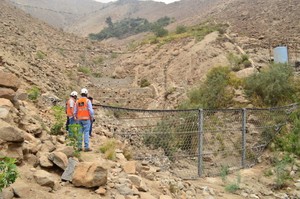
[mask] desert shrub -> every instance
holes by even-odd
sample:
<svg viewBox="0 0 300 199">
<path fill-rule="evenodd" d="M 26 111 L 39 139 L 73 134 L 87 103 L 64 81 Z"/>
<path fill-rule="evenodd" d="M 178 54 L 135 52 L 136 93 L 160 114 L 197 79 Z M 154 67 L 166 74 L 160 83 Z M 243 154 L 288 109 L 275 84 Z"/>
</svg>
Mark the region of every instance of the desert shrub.
<svg viewBox="0 0 300 199">
<path fill-rule="evenodd" d="M 187 27 L 183 25 L 180 25 L 176 27 L 176 34 L 180 34 L 186 32 L 187 31 Z"/>
<path fill-rule="evenodd" d="M 36 58 L 39 59 L 44 59 L 46 56 L 47 55 L 43 52 L 39 50 L 38 50 L 36 54 Z"/>
<path fill-rule="evenodd" d="M 231 193 L 235 193 L 236 191 L 240 189 L 239 184 L 235 183 L 231 183 L 227 185 L 226 184 L 225 189 L 226 191 Z"/>
<path fill-rule="evenodd" d="M 232 53 L 229 53 L 227 56 L 227 58 L 230 64 L 231 69 L 234 71 L 238 71 L 244 68 L 247 68 L 252 66 L 251 62 L 249 60 L 249 56 L 246 54 L 244 54 L 240 56 L 236 55 Z"/>
<path fill-rule="evenodd" d="M 275 163 L 275 181 L 274 188 L 277 189 L 281 189 L 287 186 L 287 181 L 291 179 L 290 173 L 288 167 L 290 167 L 292 162 L 293 162 L 293 158 L 292 160 L 287 154 L 282 160 L 276 160 Z"/>
<path fill-rule="evenodd" d="M 145 145 L 149 147 L 154 149 L 158 149 L 160 148 L 164 150 L 165 155 L 169 157 L 172 161 L 172 158 L 177 147 L 177 140 L 173 132 L 172 125 L 170 125 L 167 119 L 163 119 L 165 120 L 160 121 L 157 125 L 152 131 L 145 134 L 143 138 L 143 141 Z"/>
<path fill-rule="evenodd" d="M 292 113 L 290 117 L 290 124 L 291 130 L 289 131 L 282 131 L 280 135 L 276 137 L 275 141 L 275 145 L 277 149 L 283 151 L 287 152 L 292 153 L 300 157 L 300 111 L 298 108 L 298 110 Z"/>
<path fill-rule="evenodd" d="M 221 169 L 220 174 L 221 177 L 223 182 L 226 182 L 228 174 L 229 174 L 229 166 L 225 165 L 227 166 L 223 165 L 221 165 Z"/>
<path fill-rule="evenodd" d="M 236 181 L 235 182 L 231 182 L 226 185 L 225 188 L 226 191 L 231 193 L 235 193 L 236 191 L 240 189 L 241 177 L 241 176 L 239 173 L 236 177 Z"/>
<path fill-rule="evenodd" d="M 94 59 L 93 60 L 94 65 L 95 64 L 99 64 L 103 63 L 104 59 L 102 56 L 100 56 L 98 57 Z"/>
<path fill-rule="evenodd" d="M 188 95 L 188 100 L 182 103 L 179 107 L 180 108 L 222 108 L 227 107 L 231 104 L 233 96 L 233 92 L 230 88 L 230 80 L 231 76 L 230 71 L 228 67 L 216 67 L 211 70 L 207 75 L 207 77 L 203 84 L 196 88 L 191 91 Z"/>
<path fill-rule="evenodd" d="M 92 75 L 93 77 L 100 78 L 102 77 L 102 73 L 98 72 L 93 72 Z"/>
<path fill-rule="evenodd" d="M 110 160 L 115 160 L 116 156 L 116 152 L 115 152 L 117 145 L 117 141 L 115 139 L 111 139 L 109 140 L 100 147 L 99 150 L 102 153 L 104 153 L 106 158 Z"/>
<path fill-rule="evenodd" d="M 140 83 L 140 87 L 144 88 L 145 87 L 150 86 L 150 82 L 146 79 L 142 79 Z"/>
<path fill-rule="evenodd" d="M 157 26 L 158 27 L 154 27 L 153 30 L 152 30 L 157 37 L 163 37 L 167 35 L 168 35 L 168 30 L 164 29 L 163 27 Z"/>
<path fill-rule="evenodd" d="M 251 67 L 252 65 L 252 64 L 249 60 L 245 60 L 243 63 L 244 67 L 247 68 Z"/>
<path fill-rule="evenodd" d="M 82 139 L 81 136 L 82 138 L 81 128 L 82 128 L 80 124 L 72 124 L 68 126 L 69 130 L 69 133 L 67 137 L 66 142 L 67 146 L 72 146 L 72 147 L 74 150 L 74 155 L 75 157 L 79 157 L 80 156 L 80 152 L 81 148 L 78 147 L 78 141 Z"/>
<path fill-rule="evenodd" d="M 259 73 L 256 73 L 246 78 L 244 87 L 246 95 L 251 99 L 257 99 L 263 103 L 260 105 L 271 106 L 276 106 L 281 104 L 285 104 L 293 102 L 296 92 L 295 81 L 294 83 L 292 68 L 286 65 L 279 64 L 277 65 L 271 65 L 268 69 L 263 70 Z"/>
<path fill-rule="evenodd" d="M 36 101 L 40 94 L 40 89 L 37 87 L 35 86 L 33 87 L 27 91 L 28 96 L 28 100 L 29 99 L 33 101 Z"/>
<path fill-rule="evenodd" d="M 62 127 L 64 126 L 65 118 L 65 108 L 61 106 L 54 106 L 50 109 L 52 109 L 55 119 L 55 123 L 51 128 L 50 132 L 52 133 L 50 134 L 57 135 L 62 133 Z"/>
<path fill-rule="evenodd" d="M 110 58 L 114 59 L 118 57 L 118 54 L 115 52 L 113 52 L 110 56 Z"/>
<path fill-rule="evenodd" d="M 16 165 L 16 160 L 13 158 L 5 157 L 1 157 L 0 160 L 0 194 L 2 191 L 2 189 L 7 187 L 11 184 L 14 183 L 18 176 L 18 173 Z"/>
<path fill-rule="evenodd" d="M 208 23 L 204 23 L 206 24 L 201 24 L 194 26 L 189 30 L 196 39 L 198 41 L 200 41 L 205 38 L 204 37 L 210 33 L 215 32 L 213 31 L 217 31 L 221 28 L 219 27 L 223 27 L 222 25 L 218 24 Z"/>
<path fill-rule="evenodd" d="M 87 75 L 91 73 L 91 71 L 89 67 L 81 66 L 78 68 L 78 71 L 83 73 Z"/>
</svg>

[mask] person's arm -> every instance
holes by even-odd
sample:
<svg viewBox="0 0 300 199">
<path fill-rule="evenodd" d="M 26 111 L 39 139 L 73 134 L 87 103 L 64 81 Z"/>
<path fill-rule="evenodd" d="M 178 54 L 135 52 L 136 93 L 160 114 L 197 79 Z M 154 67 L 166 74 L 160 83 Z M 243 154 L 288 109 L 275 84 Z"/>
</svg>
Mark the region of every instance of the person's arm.
<svg viewBox="0 0 300 199">
<path fill-rule="evenodd" d="M 88 108 L 90 115 L 92 121 L 94 118 L 94 110 L 93 109 L 91 100 L 88 100 Z"/>
<path fill-rule="evenodd" d="M 75 121 L 76 119 L 77 121 L 77 110 L 78 112 L 77 107 L 77 103 L 74 103 L 73 113 Z"/>
<path fill-rule="evenodd" d="M 75 102 L 74 100 L 70 100 L 70 108 L 73 115 L 74 118 L 74 114 Z"/>
</svg>

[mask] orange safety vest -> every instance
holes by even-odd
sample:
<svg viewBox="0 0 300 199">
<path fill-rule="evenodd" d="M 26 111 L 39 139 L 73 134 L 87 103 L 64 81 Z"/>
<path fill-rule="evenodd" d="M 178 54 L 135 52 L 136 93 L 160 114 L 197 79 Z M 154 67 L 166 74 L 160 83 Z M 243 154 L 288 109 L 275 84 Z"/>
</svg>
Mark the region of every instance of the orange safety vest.
<svg viewBox="0 0 300 199">
<path fill-rule="evenodd" d="M 71 98 L 67 101 L 66 106 L 66 112 L 68 117 L 72 117 L 73 115 L 74 105 L 75 107 L 75 100 L 72 98 Z M 73 107 L 70 107 L 70 104 L 71 100 L 74 101 L 74 103 Z"/>
<path fill-rule="evenodd" d="M 77 109 L 77 119 L 80 120 L 90 120 L 90 114 L 88 108 L 88 101 L 90 100 L 84 97 L 82 97 L 78 99 L 76 103 Z"/>
</svg>

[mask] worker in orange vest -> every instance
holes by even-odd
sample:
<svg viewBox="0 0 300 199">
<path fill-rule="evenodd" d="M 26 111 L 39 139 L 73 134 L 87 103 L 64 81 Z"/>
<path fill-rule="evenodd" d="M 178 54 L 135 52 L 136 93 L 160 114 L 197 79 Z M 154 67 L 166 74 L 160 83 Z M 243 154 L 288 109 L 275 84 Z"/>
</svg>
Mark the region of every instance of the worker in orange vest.
<svg viewBox="0 0 300 199">
<path fill-rule="evenodd" d="M 70 95 L 70 97 L 66 103 L 66 112 L 67 116 L 66 129 L 69 133 L 69 137 L 71 134 L 71 132 L 69 130 L 69 125 L 74 124 L 75 122 L 74 113 L 74 109 L 78 93 L 76 91 L 72 91 Z"/>
<path fill-rule="evenodd" d="M 92 106 L 92 102 L 87 98 L 88 92 L 89 91 L 85 88 L 82 88 L 84 89 L 81 89 L 81 97 L 77 100 L 76 105 L 74 111 L 74 115 L 76 120 L 81 126 L 82 127 L 80 133 L 83 134 L 84 138 L 84 151 L 92 151 L 90 147 L 89 146 L 89 134 L 91 123 L 94 119 L 94 111 Z M 80 151 L 82 148 L 82 136 L 80 136 L 80 138 L 78 141 L 78 147 Z"/>
</svg>

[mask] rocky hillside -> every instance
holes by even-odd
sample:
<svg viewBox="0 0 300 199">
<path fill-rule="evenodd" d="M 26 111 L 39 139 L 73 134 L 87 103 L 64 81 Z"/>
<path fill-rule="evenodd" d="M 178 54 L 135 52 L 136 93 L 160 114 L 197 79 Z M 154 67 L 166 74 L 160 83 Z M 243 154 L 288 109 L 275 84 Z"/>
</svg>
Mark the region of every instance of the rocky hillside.
<svg viewBox="0 0 300 199">
<path fill-rule="evenodd" d="M 166 16 L 176 19 L 176 24 L 180 23 L 188 25 L 197 23 L 219 0 L 208 1 L 206 0 L 185 0 L 169 4 L 165 4 L 160 2 L 132 0 L 122 0 L 105 4 L 94 2 L 94 8 L 85 13 L 81 13 L 77 12 L 80 17 L 76 17 L 71 20 L 70 21 L 65 13 L 62 17 L 61 8 L 55 8 L 56 3 L 50 4 L 46 1 L 40 4 L 40 6 L 36 5 L 32 0 L 9 0 L 19 7 L 29 13 L 45 21 L 50 24 L 55 25 L 58 23 L 51 19 L 55 19 L 64 17 L 62 21 L 67 22 L 63 28 L 65 30 L 82 36 L 86 36 L 91 33 L 96 33 L 102 30 L 106 26 L 105 19 L 110 16 L 114 22 L 115 22 L 128 17 L 134 18 L 139 17 L 145 18 L 152 22 L 162 17 Z M 70 7 L 66 9 L 69 13 L 70 8 L 78 6 L 78 2 L 63 2 Z M 52 12 L 45 12 L 53 17 L 47 18 L 42 13 L 45 7 L 52 10 Z M 88 3 L 85 1 L 81 1 L 82 6 L 85 8 Z"/>
<path fill-rule="evenodd" d="M 61 31 L 42 23 L 8 4 L 4 1 L 0 1 L 0 141 L 0 155 L 16 158 L 20 176 L 15 183 L 1 192 L 0 198 L 10 199 L 15 198 L 100 198 L 132 199 L 141 198 L 145 199 L 200 198 L 224 199 L 245 198 L 273 198 L 300 197 L 299 183 L 292 184 L 285 190 L 276 191 L 269 187 L 273 181 L 264 174 L 265 168 L 269 168 L 272 156 L 268 154 L 262 157 L 263 164 L 240 172 L 241 180 L 238 191 L 235 195 L 224 190 L 225 184 L 220 177 L 212 177 L 193 180 L 183 180 L 173 175 L 170 171 L 164 170 L 149 161 L 139 161 L 130 159 L 130 146 L 127 141 L 115 140 L 115 158 L 111 159 L 105 154 L 99 153 L 99 147 L 104 146 L 114 137 L 114 133 L 120 126 L 110 126 L 110 120 L 117 119 L 98 109 L 91 143 L 92 152 L 81 152 L 79 159 L 71 146 L 66 146 L 66 133 L 57 135 L 51 134 L 50 130 L 55 122 L 53 107 L 55 103 L 63 103 L 72 89 L 78 90 L 82 87 L 87 87 L 94 98 L 100 103 L 137 108 L 172 108 L 178 104 L 181 99 L 185 98 L 186 92 L 204 78 L 208 70 L 217 65 L 223 65 L 228 63 L 226 56 L 230 52 L 236 53 L 240 52 L 234 40 L 247 43 L 252 40 L 231 34 L 227 37 L 216 32 L 209 33 L 203 40 L 198 41 L 194 38 L 174 39 L 163 44 L 156 43 L 133 46 L 129 49 L 123 46 L 113 47 L 107 44 L 94 42 Z M 257 53 L 249 47 L 249 51 L 256 62 L 265 60 L 264 50 Z M 297 176 L 300 162 L 296 161 L 288 171 Z M 151 86 L 141 87 L 142 80 L 147 80 Z M 226 176 L 231 181 L 237 180 L 236 174 Z M 30 97 L 32 91 L 37 94 L 36 98 Z M 255 69 L 250 68 L 240 74 L 248 72 Z"/>
<path fill-rule="evenodd" d="M 129 17 L 143 17 L 150 21 L 154 21 L 164 16 L 168 16 L 174 18 L 175 22 L 168 27 L 173 30 L 179 24 L 189 25 L 198 23 L 201 21 L 209 19 L 215 19 L 221 22 L 228 22 L 232 27 L 232 31 L 248 37 L 275 39 L 274 37 L 282 39 L 282 36 L 289 39 L 295 39 L 300 28 L 298 22 L 300 17 L 299 10 L 299 2 L 295 0 L 288 1 L 276 0 L 259 1 L 235 0 L 182 0 L 178 2 L 167 4 L 157 2 L 132 0 L 125 0 L 104 4 L 88 1 L 65 1 L 63 7 L 58 7 L 56 2 L 49 4 L 46 0 L 42 1 L 38 4 L 29 0 L 9 0 L 19 7 L 50 24 L 56 25 L 57 22 L 62 23 L 58 26 L 69 32 L 72 32 L 78 35 L 86 36 L 90 33 L 97 33 L 106 26 L 105 19 L 110 16 L 114 22 Z M 70 18 L 67 14 L 75 14 Z M 62 10 L 69 13 L 62 13 Z M 79 5 L 81 9 L 77 9 Z M 89 8 L 93 5 L 93 9 Z"/>
<path fill-rule="evenodd" d="M 286 1 L 278 0 L 272 0 L 262 1 L 256 0 L 252 1 L 238 0 L 231 0 L 225 2 L 217 7 L 213 8 L 211 12 L 211 16 L 213 16 L 221 21 L 225 21 L 229 22 L 232 27 L 232 31 L 250 37 L 265 39 L 283 39 L 291 40 L 298 39 L 298 43 L 300 38 L 297 38 L 297 34 L 300 30 L 300 26 L 298 22 L 300 18 L 300 11 L 299 13 L 300 5 L 297 0 Z"/>
<path fill-rule="evenodd" d="M 46 0 L 36 1 L 35 2 L 26 0 L 18 1 L 20 0 L 13 0 L 9 2 L 15 6 L 21 9 L 30 14 L 34 17 L 46 22 L 51 25 L 58 28 L 65 28 L 84 17 L 88 14 L 95 12 L 97 12 L 102 9 L 105 8 L 105 4 L 104 4 L 90 0 L 71 0 L 61 1 L 57 0 L 51 1 Z"/>
</svg>

